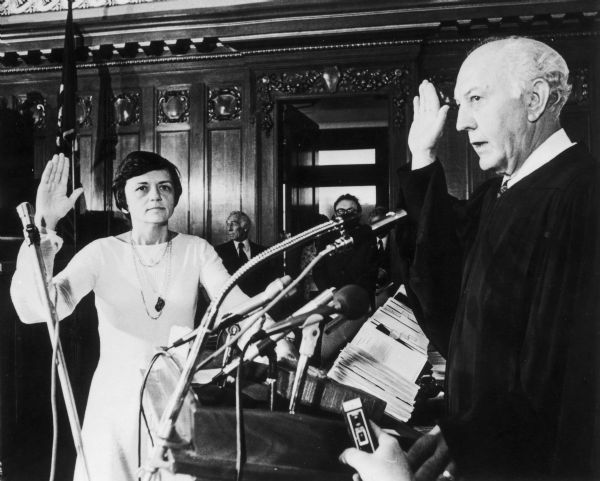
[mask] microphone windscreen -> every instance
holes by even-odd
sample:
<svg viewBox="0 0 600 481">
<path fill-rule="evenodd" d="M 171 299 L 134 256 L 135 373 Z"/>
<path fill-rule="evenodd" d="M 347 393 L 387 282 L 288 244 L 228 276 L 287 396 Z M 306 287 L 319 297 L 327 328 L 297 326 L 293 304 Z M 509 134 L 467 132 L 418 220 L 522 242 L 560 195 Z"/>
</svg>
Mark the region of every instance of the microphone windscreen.
<svg viewBox="0 0 600 481">
<path fill-rule="evenodd" d="M 364 316 L 368 312 L 370 305 L 369 295 L 365 289 L 357 285 L 351 284 L 341 288 L 334 293 L 334 301 L 338 303 L 340 308 L 340 312 L 346 317 L 350 319 L 355 319 Z"/>
</svg>

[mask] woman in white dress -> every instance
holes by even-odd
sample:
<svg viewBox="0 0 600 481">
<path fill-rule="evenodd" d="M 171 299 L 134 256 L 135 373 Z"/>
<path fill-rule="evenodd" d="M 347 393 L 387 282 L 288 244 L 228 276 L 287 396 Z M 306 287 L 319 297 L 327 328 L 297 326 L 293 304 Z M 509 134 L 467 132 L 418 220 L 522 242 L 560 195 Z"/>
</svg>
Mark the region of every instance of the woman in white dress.
<svg viewBox="0 0 600 481">
<path fill-rule="evenodd" d="M 56 309 L 61 319 L 69 315 L 87 293 L 94 290 L 100 341 L 100 359 L 92 381 L 82 429 L 84 447 L 92 481 L 131 481 L 137 479 L 137 449 L 139 394 L 143 371 L 159 345 L 167 345 L 170 330 L 174 326 L 192 328 L 200 284 L 213 298 L 230 277 L 213 247 L 205 240 L 198 237 L 170 231 L 167 225 L 182 192 L 178 169 L 167 160 L 152 152 L 133 152 L 124 159 L 113 182 L 113 191 L 118 207 L 130 217 L 132 228 L 127 234 L 95 240 L 77 253 L 64 270 L 52 278 L 51 289 L 56 290 Z M 57 222 L 69 212 L 82 190 L 77 188 L 69 198 L 66 194 L 69 166 L 68 159 L 60 155 L 53 157 L 43 172 L 36 200 L 36 223 L 41 233 L 41 246 L 49 276 L 53 271 L 54 259 L 63 242 L 54 232 Z M 32 295 L 34 257 L 28 248 L 22 247 L 18 257 L 17 268 L 11 287 L 12 299 L 21 320 L 26 323 L 44 322 L 43 303 Z M 226 309 L 248 299 L 236 286 L 225 303 Z M 78 461 L 75 471 L 75 480 L 87 479 Z"/>
</svg>

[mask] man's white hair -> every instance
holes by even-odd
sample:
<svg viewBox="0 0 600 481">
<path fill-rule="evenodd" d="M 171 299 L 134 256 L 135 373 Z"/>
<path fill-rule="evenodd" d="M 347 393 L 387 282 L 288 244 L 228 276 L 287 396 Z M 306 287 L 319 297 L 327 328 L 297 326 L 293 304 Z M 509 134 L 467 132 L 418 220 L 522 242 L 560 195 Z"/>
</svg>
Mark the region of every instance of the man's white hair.
<svg viewBox="0 0 600 481">
<path fill-rule="evenodd" d="M 543 79 L 549 86 L 550 90 L 547 108 L 557 117 L 567 101 L 572 89 L 569 79 L 569 70 L 565 60 L 559 53 L 545 43 L 525 37 L 512 36 L 505 38 L 494 38 L 486 41 L 485 45 L 496 42 L 500 44 L 498 53 L 506 60 L 509 67 L 508 77 L 511 82 L 512 93 L 517 97 L 530 92 L 534 80 Z"/>
</svg>

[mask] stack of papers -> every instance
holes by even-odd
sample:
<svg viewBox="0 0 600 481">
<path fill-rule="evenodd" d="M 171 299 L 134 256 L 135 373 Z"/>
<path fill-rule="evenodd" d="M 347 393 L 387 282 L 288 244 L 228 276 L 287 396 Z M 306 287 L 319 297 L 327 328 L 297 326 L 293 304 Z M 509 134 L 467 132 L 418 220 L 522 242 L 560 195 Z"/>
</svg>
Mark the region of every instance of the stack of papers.
<svg viewBox="0 0 600 481">
<path fill-rule="evenodd" d="M 428 359 L 427 353 L 428 341 L 418 324 L 411 310 L 398 300 L 391 298 L 369 318 L 352 341 L 342 351 L 327 375 L 338 382 L 364 391 L 381 399 L 387 403 L 385 413 L 401 421 L 406 421 L 410 418 L 419 387 L 416 382 Z"/>
</svg>

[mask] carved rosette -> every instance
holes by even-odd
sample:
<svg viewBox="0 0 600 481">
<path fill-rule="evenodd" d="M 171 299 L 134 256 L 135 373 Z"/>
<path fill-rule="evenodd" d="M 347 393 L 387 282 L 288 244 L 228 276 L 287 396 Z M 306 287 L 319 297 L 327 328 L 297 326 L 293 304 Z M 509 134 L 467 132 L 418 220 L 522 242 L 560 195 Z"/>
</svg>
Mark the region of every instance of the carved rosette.
<svg viewBox="0 0 600 481">
<path fill-rule="evenodd" d="M 589 68 L 578 68 L 571 71 L 570 79 L 572 86 L 572 92 L 567 102 L 580 105 L 589 103 L 589 89 L 590 85 L 589 80 Z"/>
<path fill-rule="evenodd" d="M 242 102 L 240 87 L 234 86 L 233 87 L 227 88 L 209 89 L 208 110 L 208 122 L 236 120 L 240 118 L 242 109 Z"/>
<path fill-rule="evenodd" d="M 86 128 L 92 126 L 92 120 L 91 116 L 92 112 L 92 96 L 78 96 L 76 104 L 76 118 L 77 126 L 81 128 Z"/>
<path fill-rule="evenodd" d="M 373 68 L 340 68 L 333 66 L 319 70 L 315 69 L 302 71 L 265 74 L 257 78 L 257 113 L 262 128 L 268 136 L 273 127 L 273 118 L 272 113 L 276 97 L 297 95 L 376 92 L 387 90 L 392 93 L 393 120 L 395 125 L 400 125 L 405 121 L 404 110 L 410 92 L 409 71 L 405 66 L 385 69 Z"/>
<path fill-rule="evenodd" d="M 29 92 L 29 93 L 16 96 L 16 101 L 17 109 L 21 115 L 30 121 L 35 129 L 44 129 L 46 125 L 47 103 L 46 99 L 38 92 Z"/>
<path fill-rule="evenodd" d="M 190 104 L 189 90 L 159 90 L 158 95 L 157 124 L 172 123 L 185 123 L 189 122 L 190 110 L 189 112 Z"/>
<path fill-rule="evenodd" d="M 141 117 L 141 96 L 139 91 L 131 91 L 127 92 L 124 92 L 112 98 L 113 110 L 113 125 L 124 126 L 139 124 Z"/>
</svg>

